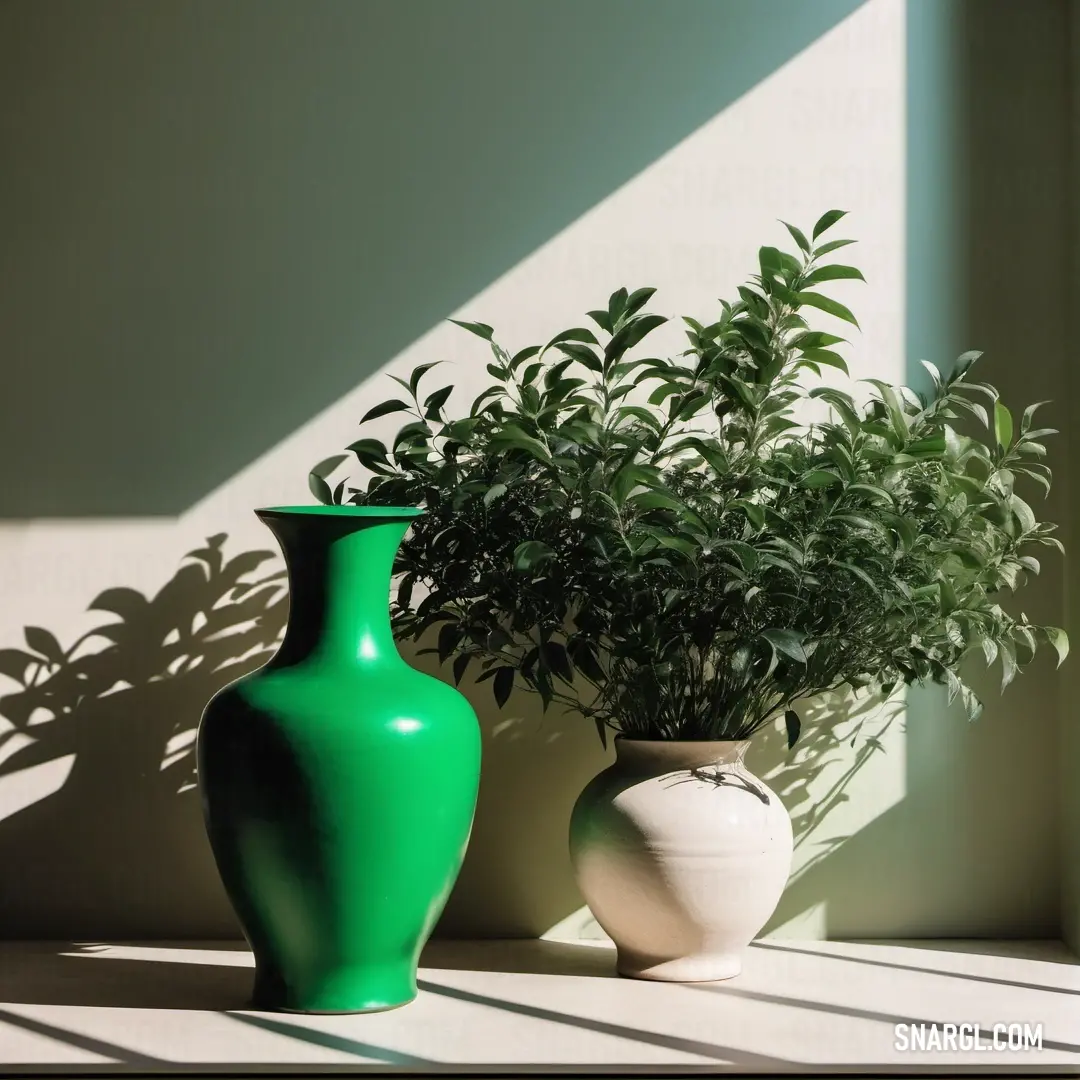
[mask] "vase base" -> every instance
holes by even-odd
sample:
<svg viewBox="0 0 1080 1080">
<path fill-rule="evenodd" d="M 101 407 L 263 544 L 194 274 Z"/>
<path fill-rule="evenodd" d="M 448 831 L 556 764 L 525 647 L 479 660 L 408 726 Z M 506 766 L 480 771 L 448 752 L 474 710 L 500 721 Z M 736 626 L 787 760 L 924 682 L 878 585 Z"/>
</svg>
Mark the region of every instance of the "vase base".
<svg viewBox="0 0 1080 1080">
<path fill-rule="evenodd" d="M 257 969 L 255 984 L 247 1007 L 253 1011 L 275 1012 L 302 1015 L 351 1015 L 390 1011 L 409 1004 L 417 998 L 415 980 L 404 976 L 387 979 L 364 978 L 344 972 L 321 981 L 320 985 L 291 990 L 285 980 Z"/>
<path fill-rule="evenodd" d="M 248 1007 L 251 1011 L 272 1012 L 295 1015 L 331 1016 L 348 1015 L 360 1015 L 370 1013 L 388 1012 L 405 1006 L 415 1001 L 417 995 L 398 1002 L 385 1004 L 376 1004 L 355 1008 L 333 1009 L 311 1009 L 290 1007 L 252 1000 Z"/>
<path fill-rule="evenodd" d="M 688 956 L 664 960 L 628 957 L 620 953 L 617 962 L 617 973 L 622 977 L 656 981 L 688 983 L 725 981 L 737 977 L 742 971 L 741 957 L 737 954 Z"/>
</svg>

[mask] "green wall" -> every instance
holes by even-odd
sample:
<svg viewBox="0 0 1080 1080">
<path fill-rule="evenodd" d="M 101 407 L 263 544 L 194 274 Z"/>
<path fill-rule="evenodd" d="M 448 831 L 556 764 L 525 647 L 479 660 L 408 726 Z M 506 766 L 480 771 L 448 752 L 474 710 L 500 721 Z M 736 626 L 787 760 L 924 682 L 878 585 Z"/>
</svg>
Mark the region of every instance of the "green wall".
<svg viewBox="0 0 1080 1080">
<path fill-rule="evenodd" d="M 0 517 L 173 514 L 185 509 L 364 379 L 445 316 L 860 5 L 860 0 L 682 0 L 675 4 L 638 0 L 228 0 L 10 0 L 0 5 L 0 320 L 5 384 L 0 395 Z"/>
</svg>

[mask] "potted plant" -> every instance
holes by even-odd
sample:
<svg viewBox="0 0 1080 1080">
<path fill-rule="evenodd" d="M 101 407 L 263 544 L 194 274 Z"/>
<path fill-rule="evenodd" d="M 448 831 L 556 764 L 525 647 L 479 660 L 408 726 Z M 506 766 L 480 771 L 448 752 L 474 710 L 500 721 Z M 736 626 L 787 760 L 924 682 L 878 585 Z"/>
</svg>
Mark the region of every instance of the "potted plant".
<svg viewBox="0 0 1080 1080">
<path fill-rule="evenodd" d="M 1062 546 L 1016 489 L 1050 486 L 1036 404 L 1014 418 L 991 385 L 971 380 L 978 353 L 964 354 L 947 374 L 929 364 L 923 392 L 868 378 L 866 400 L 820 379 L 826 368 L 848 374 L 839 336 L 809 325 L 820 312 L 857 326 L 852 312 L 822 290 L 832 281 L 862 278 L 859 270 L 826 258 L 852 241 L 822 238 L 844 214 L 830 210 L 806 234 L 787 225 L 797 251 L 761 247 L 759 272 L 705 320 L 685 319 L 690 348 L 673 358 L 643 355 L 638 346 L 667 319 L 647 311 L 654 289 L 619 290 L 581 326 L 511 354 L 482 322 L 459 324 L 491 345 L 490 383 L 464 416 L 447 417 L 448 387 L 420 393 L 430 363 L 416 368 L 400 396 L 374 407 L 363 420 L 399 412 L 409 417 L 390 446 L 366 437 L 349 448 L 372 475 L 358 488 L 312 476 L 313 491 L 326 501 L 427 507 L 399 552 L 394 620 L 397 635 L 414 640 L 437 631 L 435 648 L 459 683 L 470 669 L 505 704 L 515 683 L 594 722 L 602 739 L 615 730 L 617 760 L 585 789 L 571 817 L 571 853 L 584 898 L 617 945 L 621 974 L 670 980 L 713 980 L 738 974 L 740 951 L 764 925 L 779 899 L 790 869 L 791 823 L 777 797 L 742 764 L 748 738 L 782 716 L 791 746 L 800 734 L 799 701 L 834 688 L 941 682 L 974 719 L 981 706 L 959 671 L 969 652 L 1001 665 L 1003 687 L 1045 641 L 1064 659 L 1069 645 L 1061 629 L 1033 625 L 1002 607 L 1001 597 L 1040 569 L 1033 550 Z"/>
</svg>

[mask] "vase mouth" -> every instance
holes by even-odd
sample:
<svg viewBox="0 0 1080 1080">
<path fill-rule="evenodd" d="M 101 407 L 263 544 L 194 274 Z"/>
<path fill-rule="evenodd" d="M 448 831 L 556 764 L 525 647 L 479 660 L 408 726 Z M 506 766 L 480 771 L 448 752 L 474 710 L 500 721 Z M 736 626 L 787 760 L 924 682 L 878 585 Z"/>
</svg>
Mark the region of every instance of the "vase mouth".
<svg viewBox="0 0 1080 1080">
<path fill-rule="evenodd" d="M 409 519 L 417 517 L 425 513 L 424 508 L 363 505 L 320 505 L 309 505 L 281 506 L 257 508 L 254 512 L 260 519 L 271 518 L 310 516 L 328 518 L 356 518 Z"/>
<path fill-rule="evenodd" d="M 628 763 L 637 763 L 677 768 L 695 768 L 713 764 L 724 764 L 742 761 L 750 745 L 750 739 L 680 740 L 630 738 L 618 734 L 614 740 L 617 758 Z"/>
</svg>

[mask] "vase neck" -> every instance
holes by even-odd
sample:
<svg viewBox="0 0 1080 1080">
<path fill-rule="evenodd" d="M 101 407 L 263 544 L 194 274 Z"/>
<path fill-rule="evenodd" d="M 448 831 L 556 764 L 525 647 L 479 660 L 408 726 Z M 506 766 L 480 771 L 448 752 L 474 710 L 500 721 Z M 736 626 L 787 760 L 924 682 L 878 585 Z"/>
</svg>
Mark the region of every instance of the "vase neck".
<svg viewBox="0 0 1080 1080">
<path fill-rule="evenodd" d="M 369 661 L 403 664 L 393 638 L 389 610 L 390 586 L 395 555 L 411 521 L 394 517 L 342 518 L 314 515 L 277 515 L 261 515 L 280 541 L 288 570 L 290 609 L 285 638 L 271 665 L 284 668 L 308 659 L 348 665 Z"/>
</svg>

